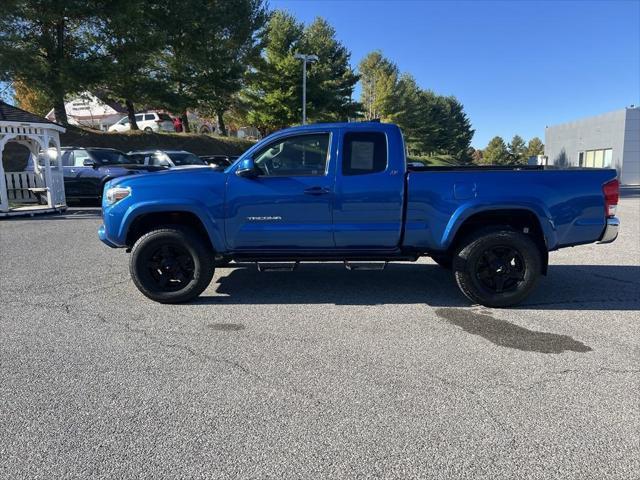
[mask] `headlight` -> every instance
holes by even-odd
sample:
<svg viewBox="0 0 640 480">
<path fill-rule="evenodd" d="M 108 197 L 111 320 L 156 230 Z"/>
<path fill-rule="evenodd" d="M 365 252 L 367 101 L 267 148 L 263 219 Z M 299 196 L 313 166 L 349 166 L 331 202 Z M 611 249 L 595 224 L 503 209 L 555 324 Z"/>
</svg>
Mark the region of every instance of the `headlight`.
<svg viewBox="0 0 640 480">
<path fill-rule="evenodd" d="M 130 187 L 113 187 L 108 189 L 105 193 L 106 202 L 110 205 L 114 204 L 130 195 L 131 191 Z"/>
</svg>

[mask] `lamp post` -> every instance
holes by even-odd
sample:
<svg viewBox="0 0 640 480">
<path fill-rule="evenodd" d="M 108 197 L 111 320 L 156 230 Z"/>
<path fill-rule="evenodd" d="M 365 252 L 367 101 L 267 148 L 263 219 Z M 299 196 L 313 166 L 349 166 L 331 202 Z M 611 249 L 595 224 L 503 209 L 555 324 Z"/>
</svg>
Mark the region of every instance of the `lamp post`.
<svg viewBox="0 0 640 480">
<path fill-rule="evenodd" d="M 306 124 L 306 75 L 307 63 L 318 61 L 318 57 L 315 55 L 308 55 L 299 53 L 295 54 L 295 58 L 303 61 L 303 66 L 302 89 L 302 125 Z"/>
</svg>

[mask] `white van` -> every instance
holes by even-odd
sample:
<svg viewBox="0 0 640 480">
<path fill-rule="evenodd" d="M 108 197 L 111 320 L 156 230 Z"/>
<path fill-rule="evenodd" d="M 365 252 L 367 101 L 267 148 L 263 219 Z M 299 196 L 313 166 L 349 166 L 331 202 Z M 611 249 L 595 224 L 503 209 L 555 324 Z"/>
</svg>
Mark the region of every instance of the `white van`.
<svg viewBox="0 0 640 480">
<path fill-rule="evenodd" d="M 175 132 L 174 127 L 170 116 L 165 113 L 148 112 L 135 115 L 137 125 L 140 130 L 147 132 Z M 125 116 L 109 128 L 109 131 L 122 132 L 130 130 L 130 125 L 128 116 Z"/>
</svg>

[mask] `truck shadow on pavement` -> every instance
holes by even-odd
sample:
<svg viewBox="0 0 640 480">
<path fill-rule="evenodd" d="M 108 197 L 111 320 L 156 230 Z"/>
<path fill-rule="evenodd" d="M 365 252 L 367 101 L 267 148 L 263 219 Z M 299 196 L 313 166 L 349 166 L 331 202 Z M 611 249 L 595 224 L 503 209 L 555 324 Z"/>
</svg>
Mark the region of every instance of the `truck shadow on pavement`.
<svg viewBox="0 0 640 480">
<path fill-rule="evenodd" d="M 272 272 L 258 273 L 254 265 L 242 264 L 226 269 L 219 269 L 212 285 L 218 295 L 208 296 L 204 295 L 194 302 L 200 304 L 322 304 L 349 305 L 425 304 L 437 307 L 467 307 L 472 304 L 459 292 L 451 272 L 431 264 L 389 264 L 385 271 L 346 271 L 341 264 L 303 264 L 295 272 Z M 535 292 L 524 302 L 515 308 L 541 310 L 640 310 L 640 266 L 602 265 L 550 265 L 548 277 L 542 277 Z"/>
<path fill-rule="evenodd" d="M 436 315 L 440 318 L 460 328 L 466 332 L 479 336 L 499 346 L 517 349 L 523 351 L 551 354 L 556 354 L 568 351 L 579 353 L 591 352 L 592 348 L 577 340 L 567 335 L 531 330 L 494 317 L 486 313 L 477 312 L 473 309 L 451 308 L 437 308 Z"/>
</svg>

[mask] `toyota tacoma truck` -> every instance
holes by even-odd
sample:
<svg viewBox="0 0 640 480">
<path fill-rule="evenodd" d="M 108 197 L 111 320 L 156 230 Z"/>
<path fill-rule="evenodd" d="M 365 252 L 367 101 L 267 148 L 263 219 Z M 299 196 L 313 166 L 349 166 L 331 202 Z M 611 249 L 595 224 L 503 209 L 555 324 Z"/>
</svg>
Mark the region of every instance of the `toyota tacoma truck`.
<svg viewBox="0 0 640 480">
<path fill-rule="evenodd" d="M 452 272 L 459 289 L 473 302 L 492 307 L 506 307 L 520 302 L 532 292 L 540 276 L 547 273 L 548 252 L 580 244 L 613 242 L 620 223 L 615 216 L 619 187 L 614 169 L 556 169 L 521 166 L 481 167 L 424 167 L 407 162 L 402 131 L 393 124 L 367 122 L 305 125 L 274 133 L 249 149 L 224 171 L 206 168 L 177 170 L 117 178 L 107 184 L 102 202 L 103 222 L 98 236 L 107 246 L 130 250 L 130 273 L 137 288 L 150 299 L 168 304 L 192 300 L 208 287 L 216 267 L 232 261 L 255 262 L 259 271 L 292 270 L 302 261 L 340 261 L 349 269 L 381 269 L 390 261 L 416 261 L 426 255 Z"/>
</svg>

